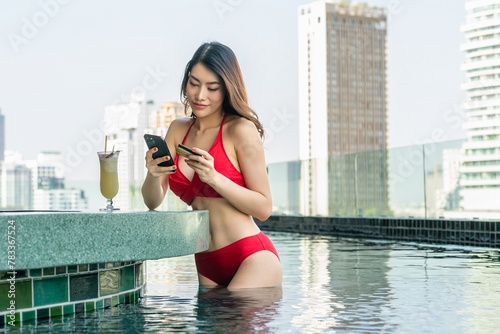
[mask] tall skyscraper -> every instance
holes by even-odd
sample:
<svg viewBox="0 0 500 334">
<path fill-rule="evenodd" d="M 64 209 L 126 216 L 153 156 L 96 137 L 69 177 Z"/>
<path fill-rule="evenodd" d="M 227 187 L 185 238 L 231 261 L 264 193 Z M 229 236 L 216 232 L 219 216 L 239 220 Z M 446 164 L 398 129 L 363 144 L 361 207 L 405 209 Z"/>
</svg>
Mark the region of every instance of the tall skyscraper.
<svg viewBox="0 0 500 334">
<path fill-rule="evenodd" d="M 464 110 L 468 116 L 464 124 L 467 134 L 467 139 L 463 147 L 463 160 L 460 172 L 461 200 L 462 210 L 479 213 L 500 211 L 500 61 L 499 41 L 500 29 L 500 0 L 467 0 L 466 5 L 466 23 L 461 27 L 465 35 L 465 41 L 461 47 L 465 54 L 465 61 L 462 67 L 466 77 L 462 87 L 466 95 Z"/>
<path fill-rule="evenodd" d="M 5 160 L 1 163 L 0 184 L 0 207 L 9 210 L 28 210 L 33 209 L 33 200 L 34 184 L 36 184 L 36 161 L 24 161 L 20 153 L 11 151 L 7 151 L 5 155 Z"/>
<path fill-rule="evenodd" d="M 364 4 L 353 4 L 346 2 L 318 1 L 298 7 L 299 82 L 299 156 L 303 163 L 301 174 L 301 193 L 302 213 L 307 215 L 350 214 L 373 212 L 382 213 L 388 211 L 387 130 L 386 72 L 386 13 L 384 9 L 370 7 Z"/>
</svg>

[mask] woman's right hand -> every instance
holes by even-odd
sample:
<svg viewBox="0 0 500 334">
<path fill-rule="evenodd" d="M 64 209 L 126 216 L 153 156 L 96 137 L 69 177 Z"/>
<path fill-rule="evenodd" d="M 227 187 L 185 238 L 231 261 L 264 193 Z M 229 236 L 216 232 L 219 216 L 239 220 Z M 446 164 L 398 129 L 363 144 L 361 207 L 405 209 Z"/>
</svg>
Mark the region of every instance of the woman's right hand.
<svg viewBox="0 0 500 334">
<path fill-rule="evenodd" d="M 168 161 L 172 158 L 169 156 L 159 157 L 154 160 L 153 155 L 158 150 L 155 146 L 147 151 L 145 156 L 146 166 L 148 173 L 155 177 L 159 177 L 167 175 L 176 172 L 176 165 L 165 167 L 159 166 L 157 165 L 163 162 Z"/>
</svg>

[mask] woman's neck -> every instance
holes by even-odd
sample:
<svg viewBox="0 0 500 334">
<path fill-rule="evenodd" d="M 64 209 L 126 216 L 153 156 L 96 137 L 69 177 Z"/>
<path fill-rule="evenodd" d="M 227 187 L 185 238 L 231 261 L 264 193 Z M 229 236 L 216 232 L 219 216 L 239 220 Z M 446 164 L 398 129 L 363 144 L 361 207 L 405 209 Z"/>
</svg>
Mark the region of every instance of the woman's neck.
<svg viewBox="0 0 500 334">
<path fill-rule="evenodd" d="M 224 117 L 224 115 L 222 114 L 214 114 L 209 116 L 201 118 L 200 117 L 196 117 L 194 126 L 197 130 L 198 131 L 203 132 L 207 130 L 209 130 L 213 128 L 219 128 L 221 124 Z"/>
</svg>

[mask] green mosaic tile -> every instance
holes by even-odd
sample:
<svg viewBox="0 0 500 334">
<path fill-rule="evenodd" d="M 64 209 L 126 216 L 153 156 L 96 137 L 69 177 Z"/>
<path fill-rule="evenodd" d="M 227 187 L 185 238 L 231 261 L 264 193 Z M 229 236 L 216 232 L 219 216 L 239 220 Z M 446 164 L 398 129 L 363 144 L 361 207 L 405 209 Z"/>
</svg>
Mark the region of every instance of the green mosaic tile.
<svg viewBox="0 0 500 334">
<path fill-rule="evenodd" d="M 4 315 L 6 316 L 2 315 L 0 317 L 0 333 L 4 333 L 3 332 L 1 329 L 4 326 L 9 326 L 13 324 L 14 323 L 20 323 L 21 316 L 19 312 L 12 315 L 8 314 Z"/>
<path fill-rule="evenodd" d="M 105 269 L 106 268 L 106 264 L 104 263 L 99 263 L 98 265 L 99 269 Z"/>
<path fill-rule="evenodd" d="M 24 322 L 37 319 L 36 318 L 36 313 L 33 309 L 32 311 L 28 311 L 22 312 L 22 321 Z"/>
<path fill-rule="evenodd" d="M 65 266 L 59 266 L 61 267 L 57 267 L 55 268 L 56 272 L 57 275 L 64 274 L 66 274 L 67 267 Z"/>
<path fill-rule="evenodd" d="M 135 292 L 131 292 L 129 299 L 129 302 L 133 304 L 136 302 L 135 296 Z"/>
<path fill-rule="evenodd" d="M 100 296 L 104 296 L 117 293 L 120 291 L 119 286 L 119 282 L 120 274 L 119 270 L 107 270 L 99 272 L 99 280 Z"/>
<path fill-rule="evenodd" d="M 18 279 L 27 278 L 28 276 L 28 270 L 18 270 L 20 271 L 16 271 L 16 279 Z"/>
<path fill-rule="evenodd" d="M 29 279 L 28 280 L 24 280 L 16 282 L 16 307 L 19 309 L 29 308 L 33 306 L 32 297 L 32 281 L 33 280 Z"/>
<path fill-rule="evenodd" d="M 124 304 L 125 302 L 125 298 L 124 294 L 121 294 L 118 296 L 119 300 L 119 304 Z"/>
<path fill-rule="evenodd" d="M 92 299 L 98 297 L 98 289 L 99 291 L 98 282 L 98 273 L 88 273 L 90 274 L 78 275 L 70 275 L 70 301 L 76 301 Z"/>
<path fill-rule="evenodd" d="M 111 306 L 114 306 L 119 304 L 119 299 L 117 295 L 113 296 L 112 297 L 111 302 Z"/>
<path fill-rule="evenodd" d="M 72 266 L 68 266 L 67 269 L 68 273 L 77 273 L 78 271 L 78 266 L 74 265 L 70 265 Z"/>
<path fill-rule="evenodd" d="M 94 312 L 95 310 L 95 303 L 92 301 L 90 301 L 85 303 L 85 312 Z"/>
<path fill-rule="evenodd" d="M 65 304 L 67 305 L 63 305 L 63 314 L 66 315 L 74 314 L 74 304 Z"/>
<path fill-rule="evenodd" d="M 8 297 L 11 292 L 12 294 L 12 290 L 10 293 L 11 286 L 9 282 L 2 282 L 4 283 L 0 283 L 0 296 L 2 296 L 2 298 L 0 298 L 0 310 L 5 310 L 8 308 L 10 304 L 11 298 Z M 12 287 L 13 290 L 16 287 Z"/>
<path fill-rule="evenodd" d="M 112 298 L 107 298 L 105 299 L 104 300 L 104 307 L 107 308 L 111 307 L 112 305 Z"/>
<path fill-rule="evenodd" d="M 85 306 L 83 302 L 81 303 L 76 303 L 75 306 L 75 314 L 78 313 L 83 313 L 85 310 Z"/>
<path fill-rule="evenodd" d="M 62 306 L 55 306 L 50 308 L 50 316 L 53 317 L 57 317 L 62 316 L 63 313 Z"/>
<path fill-rule="evenodd" d="M 53 267 L 49 267 L 51 268 L 43 268 L 43 276 L 51 276 L 55 274 L 55 268 Z"/>
<path fill-rule="evenodd" d="M 53 323 L 63 323 L 63 317 L 61 316 L 57 317 L 53 317 L 51 316 L 50 322 Z"/>
<path fill-rule="evenodd" d="M 81 264 L 79 265 L 78 266 L 78 271 L 80 272 L 84 272 L 88 271 L 88 264 Z"/>
<path fill-rule="evenodd" d="M 37 316 L 38 319 L 49 318 L 50 316 L 50 309 L 48 308 L 41 308 L 43 309 L 38 309 L 36 310 Z"/>
<path fill-rule="evenodd" d="M 31 281 L 29 278 L 28 280 L 16 281 L 13 286 L 8 281 L 4 283 L 0 283 L 0 295 L 3 298 L 0 298 L 0 310 L 6 310 L 11 305 L 11 301 L 14 300 L 15 302 L 15 308 L 18 310 L 32 307 L 32 292 Z M 3 296 L 7 296 L 5 298 Z"/>
<path fill-rule="evenodd" d="M 136 291 L 133 292 L 131 292 L 130 301 L 130 302 L 135 304 L 136 302 L 137 304 Z"/>
<path fill-rule="evenodd" d="M 132 264 L 131 266 L 125 267 L 120 269 L 120 291 L 124 291 L 134 289 L 135 279 L 134 271 L 134 267 Z"/>
<path fill-rule="evenodd" d="M 66 275 L 61 277 L 48 278 L 38 279 L 34 279 L 33 282 L 34 289 L 33 293 L 34 297 L 34 306 L 48 305 L 53 304 L 59 303 L 63 303 L 68 301 L 68 279 Z"/>
<path fill-rule="evenodd" d="M 27 270 L 16 270 L 15 272 L 11 271 L 0 271 L 0 281 L 4 281 L 12 279 L 12 277 L 16 277 L 14 278 L 17 279 L 27 278 L 28 276 Z"/>
<path fill-rule="evenodd" d="M 42 276 L 42 269 L 30 269 L 30 276 L 33 277 L 38 277 Z"/>
<path fill-rule="evenodd" d="M 96 301 L 96 308 L 97 310 L 105 308 L 104 307 L 104 302 L 103 300 L 100 300 Z"/>
<path fill-rule="evenodd" d="M 98 269 L 98 264 L 90 264 L 89 267 L 89 271 L 94 271 Z"/>
<path fill-rule="evenodd" d="M 124 304 L 129 304 L 130 302 L 130 293 L 125 293 L 124 296 Z"/>
</svg>

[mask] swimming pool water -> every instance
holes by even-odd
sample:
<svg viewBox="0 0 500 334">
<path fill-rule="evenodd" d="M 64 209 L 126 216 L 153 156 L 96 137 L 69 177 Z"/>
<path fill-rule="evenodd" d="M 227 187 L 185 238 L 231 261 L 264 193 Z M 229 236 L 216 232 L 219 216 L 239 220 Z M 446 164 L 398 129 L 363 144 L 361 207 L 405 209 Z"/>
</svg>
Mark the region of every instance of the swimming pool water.
<svg viewBox="0 0 500 334">
<path fill-rule="evenodd" d="M 444 246 L 436 246 L 338 239 L 331 237 L 268 232 L 282 259 L 284 278 L 282 288 L 251 289 L 238 293 L 230 293 L 224 289 L 199 292 L 193 258 L 189 256 L 147 262 L 147 296 L 138 304 L 115 307 L 88 314 L 29 324 L 16 328 L 7 328 L 8 333 L 22 332 L 51 333 L 57 332 L 90 333 L 172 333 L 325 333 L 491 333 L 498 332 L 500 321 L 500 250 Z"/>
</svg>

